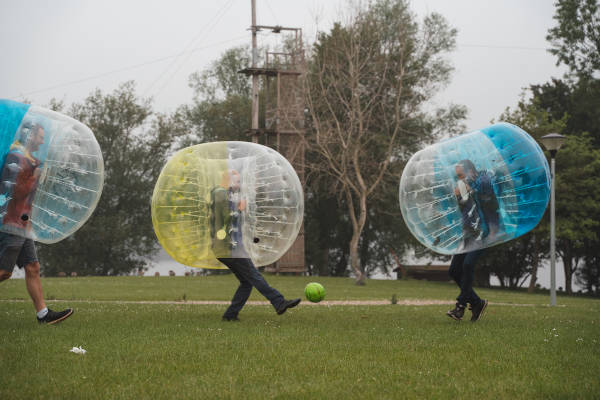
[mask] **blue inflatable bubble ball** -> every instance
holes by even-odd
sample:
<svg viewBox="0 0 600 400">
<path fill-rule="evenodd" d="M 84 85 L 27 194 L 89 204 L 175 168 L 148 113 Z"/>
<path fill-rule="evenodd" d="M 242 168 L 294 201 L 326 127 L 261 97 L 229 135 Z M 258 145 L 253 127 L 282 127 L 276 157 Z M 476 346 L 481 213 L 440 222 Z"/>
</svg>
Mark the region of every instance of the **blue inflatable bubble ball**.
<svg viewBox="0 0 600 400">
<path fill-rule="evenodd" d="M 539 223 L 548 204 L 551 186 L 551 175 L 545 155 L 535 140 L 521 128 L 507 123 L 500 123 L 434 144 L 414 154 L 406 165 L 400 181 L 399 196 L 401 211 L 408 228 L 421 244 L 441 254 L 458 254 L 488 247 L 505 242 L 529 232 Z"/>
</svg>

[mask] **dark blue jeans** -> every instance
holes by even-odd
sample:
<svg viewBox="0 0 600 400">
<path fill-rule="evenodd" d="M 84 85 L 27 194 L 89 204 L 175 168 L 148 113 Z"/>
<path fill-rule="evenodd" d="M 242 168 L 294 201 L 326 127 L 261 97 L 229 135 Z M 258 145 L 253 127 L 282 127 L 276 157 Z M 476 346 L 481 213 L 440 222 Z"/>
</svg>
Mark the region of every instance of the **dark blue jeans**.
<svg viewBox="0 0 600 400">
<path fill-rule="evenodd" d="M 232 299 L 231 304 L 224 314 L 224 317 L 231 318 L 236 317 L 243 307 L 251 294 L 252 288 L 255 287 L 263 296 L 267 298 L 276 309 L 284 302 L 284 298 L 282 294 L 268 284 L 249 258 L 218 258 L 218 260 L 227 266 L 235 275 L 240 282 L 240 284 Z"/>
<path fill-rule="evenodd" d="M 469 303 L 472 305 L 478 304 L 481 300 L 473 289 L 475 264 L 478 259 L 483 253 L 483 249 L 479 249 L 471 252 L 461 254 L 457 254 L 452 257 L 449 273 L 451 277 L 457 284 L 460 288 L 460 293 L 457 298 L 457 302 L 463 305 Z"/>
</svg>

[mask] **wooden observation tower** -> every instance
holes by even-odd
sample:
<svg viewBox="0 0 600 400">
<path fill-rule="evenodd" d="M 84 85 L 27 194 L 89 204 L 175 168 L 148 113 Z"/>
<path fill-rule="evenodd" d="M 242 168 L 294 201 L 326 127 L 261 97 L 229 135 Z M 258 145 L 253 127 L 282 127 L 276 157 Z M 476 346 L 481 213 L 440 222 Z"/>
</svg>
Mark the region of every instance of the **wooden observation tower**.
<svg viewBox="0 0 600 400">
<path fill-rule="evenodd" d="M 285 157 L 295 169 L 303 186 L 305 182 L 304 163 L 305 152 L 303 136 L 305 131 L 304 122 L 304 101 L 302 93 L 302 80 L 304 73 L 305 64 L 301 29 L 278 26 L 262 26 L 256 24 L 256 13 L 255 0 L 252 0 L 252 66 L 238 72 L 252 77 L 252 126 L 248 133 L 253 142 L 273 148 Z M 266 267 L 266 272 L 285 273 L 302 273 L 306 271 L 304 248 L 304 228 L 303 224 L 296 240 L 279 261 Z M 257 31 L 269 31 L 274 34 L 288 33 L 289 38 L 285 42 L 283 51 L 266 51 L 263 67 L 258 66 Z M 263 81 L 264 105 L 264 126 L 259 128 L 259 78 Z"/>
</svg>

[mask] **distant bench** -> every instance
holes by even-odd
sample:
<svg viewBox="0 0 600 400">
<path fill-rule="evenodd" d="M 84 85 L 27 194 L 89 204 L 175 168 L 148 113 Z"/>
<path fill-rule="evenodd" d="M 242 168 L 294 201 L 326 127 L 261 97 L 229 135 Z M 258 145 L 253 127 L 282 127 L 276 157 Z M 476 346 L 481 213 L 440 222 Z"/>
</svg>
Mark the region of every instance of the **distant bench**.
<svg viewBox="0 0 600 400">
<path fill-rule="evenodd" d="M 397 279 L 403 279 L 404 276 L 414 279 L 421 279 L 431 281 L 449 281 L 450 279 L 448 272 L 449 269 L 449 265 L 403 265 L 399 267 L 396 267 L 393 271 L 397 273 Z"/>
</svg>

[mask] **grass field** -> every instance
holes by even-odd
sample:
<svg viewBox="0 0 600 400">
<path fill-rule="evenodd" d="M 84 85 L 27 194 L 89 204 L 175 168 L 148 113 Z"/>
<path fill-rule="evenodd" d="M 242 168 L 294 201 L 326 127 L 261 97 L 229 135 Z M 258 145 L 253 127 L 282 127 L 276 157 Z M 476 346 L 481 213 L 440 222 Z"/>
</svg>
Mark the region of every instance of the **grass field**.
<svg viewBox="0 0 600 400">
<path fill-rule="evenodd" d="M 480 290 L 480 295 L 492 302 L 484 319 L 478 323 L 456 322 L 445 316 L 448 305 L 412 306 L 398 305 L 302 306 L 278 317 L 268 305 L 248 305 L 240 315 L 241 323 L 224 323 L 219 320 L 227 305 L 193 305 L 190 300 L 229 300 L 237 282 L 230 276 L 192 277 L 43 278 L 44 291 L 52 308 L 75 307 L 75 314 L 61 325 L 38 326 L 22 279 L 0 283 L 0 399 L 56 398 L 61 399 L 281 398 L 374 399 L 419 398 L 530 398 L 599 398 L 600 388 L 600 300 L 558 296 L 559 307 L 547 308 L 548 296 L 498 290 Z M 349 278 L 318 278 L 327 289 L 327 300 L 389 300 L 395 294 L 398 299 L 422 299 L 452 300 L 458 292 L 452 284 L 417 281 L 369 281 L 365 287 L 356 287 Z M 310 277 L 267 277 L 270 283 L 288 297 L 299 297 Z M 178 301 L 172 304 L 117 303 L 121 301 Z M 84 355 L 70 354 L 69 349 L 80 345 L 89 352 Z M 260 295 L 253 294 L 251 300 L 264 300 Z"/>
</svg>

